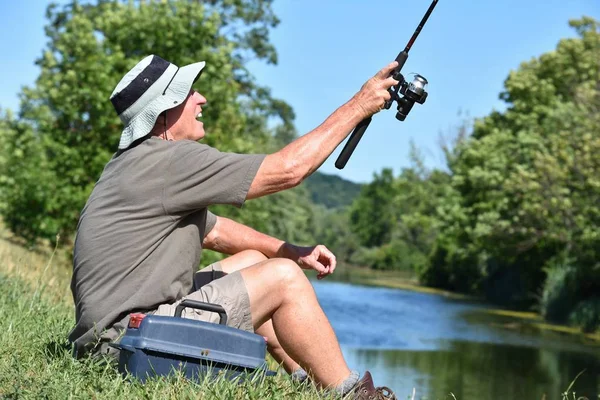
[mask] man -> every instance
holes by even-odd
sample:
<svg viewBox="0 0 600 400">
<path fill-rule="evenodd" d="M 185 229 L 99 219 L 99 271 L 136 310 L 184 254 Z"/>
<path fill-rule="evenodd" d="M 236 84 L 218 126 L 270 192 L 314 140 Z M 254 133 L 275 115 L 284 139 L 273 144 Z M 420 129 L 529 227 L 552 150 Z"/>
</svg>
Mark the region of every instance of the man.
<svg viewBox="0 0 600 400">
<path fill-rule="evenodd" d="M 200 75 L 205 62 L 179 67 L 157 56 L 147 56 L 125 75 L 111 95 L 111 100 L 124 125 L 118 151 L 106 166 L 81 214 L 74 250 L 74 271 L 71 287 L 76 307 L 76 325 L 69 337 L 76 355 L 112 353 L 107 343 L 116 339 L 127 325 L 129 313 L 138 312 L 172 315 L 177 305 L 184 297 L 222 305 L 228 316 L 228 325 L 268 337 L 269 351 L 288 371 L 301 379 L 307 373 L 321 387 L 333 389 L 342 394 L 355 393 L 356 398 L 384 398 L 385 388 L 376 389 L 368 371 L 359 381 L 359 374 L 346 365 L 334 333 L 316 298 L 312 287 L 301 269 L 314 269 L 320 278 L 335 272 L 336 258 L 325 246 L 299 247 L 261 233 L 231 220 L 213 215 L 206 207 L 217 204 L 230 204 L 241 207 L 245 201 L 294 187 L 316 170 L 361 120 L 379 111 L 390 96 L 387 89 L 399 82 L 388 76 L 397 63 L 391 63 L 366 82 L 359 92 L 327 118 L 320 126 L 275 153 L 267 155 L 246 155 L 221 152 L 197 142 L 205 136 L 203 123 L 199 121 L 206 99 L 190 88 Z M 195 274 L 202 248 L 208 248 L 231 256 Z M 186 308 L 184 317 L 217 322 L 217 314 Z"/>
</svg>

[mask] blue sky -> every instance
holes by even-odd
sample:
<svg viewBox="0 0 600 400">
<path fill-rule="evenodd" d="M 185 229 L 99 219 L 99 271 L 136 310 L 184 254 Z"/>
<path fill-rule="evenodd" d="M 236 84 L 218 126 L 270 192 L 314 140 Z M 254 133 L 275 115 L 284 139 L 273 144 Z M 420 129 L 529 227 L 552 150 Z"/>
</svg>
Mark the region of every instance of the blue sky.
<svg viewBox="0 0 600 400">
<path fill-rule="evenodd" d="M 342 145 L 319 170 L 359 182 L 370 181 L 375 173 L 388 166 L 397 173 L 408 164 L 409 141 L 413 140 L 422 151 L 430 167 L 443 167 L 443 158 L 438 144 L 440 134 L 449 134 L 460 121 L 459 110 L 473 117 L 484 116 L 492 110 L 504 108 L 498 97 L 507 74 L 522 62 L 554 49 L 561 38 L 575 36 L 574 32 L 568 25 L 568 20 L 586 15 L 600 19 L 600 0 L 501 0 L 497 1 L 441 0 L 411 51 L 403 72 L 419 72 L 429 80 L 429 97 L 424 105 L 416 105 L 404 123 L 395 120 L 395 106 L 375 116 L 372 123 L 344 170 L 337 170 L 333 164 Z M 272 88 L 273 94 L 291 104 L 297 114 L 296 125 L 300 133 L 306 133 L 318 125 L 334 110 L 350 98 L 368 78 L 393 59 L 404 47 L 429 4 L 430 0 L 373 0 L 367 1 L 275 0 L 274 8 L 282 23 L 272 32 L 272 40 L 279 53 L 279 65 L 269 66 L 256 62 L 249 65 L 260 83 Z M 44 32 L 46 0 L 0 1 L 0 43 L 2 87 L 0 94 L 0 107 L 16 110 L 18 106 L 18 93 L 23 85 L 32 85 L 39 71 L 34 62 L 46 44 Z"/>
</svg>

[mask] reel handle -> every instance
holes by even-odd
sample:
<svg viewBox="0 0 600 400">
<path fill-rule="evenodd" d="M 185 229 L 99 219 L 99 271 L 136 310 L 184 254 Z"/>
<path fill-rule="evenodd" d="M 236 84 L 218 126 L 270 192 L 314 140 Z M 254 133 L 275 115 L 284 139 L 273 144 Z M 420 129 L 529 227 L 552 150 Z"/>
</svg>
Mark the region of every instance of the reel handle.
<svg viewBox="0 0 600 400">
<path fill-rule="evenodd" d="M 356 126 L 351 135 L 337 159 L 335 163 L 336 168 L 343 169 L 348 161 L 352 154 L 372 120 L 372 117 L 367 117 L 369 118 L 364 119 Z"/>
</svg>

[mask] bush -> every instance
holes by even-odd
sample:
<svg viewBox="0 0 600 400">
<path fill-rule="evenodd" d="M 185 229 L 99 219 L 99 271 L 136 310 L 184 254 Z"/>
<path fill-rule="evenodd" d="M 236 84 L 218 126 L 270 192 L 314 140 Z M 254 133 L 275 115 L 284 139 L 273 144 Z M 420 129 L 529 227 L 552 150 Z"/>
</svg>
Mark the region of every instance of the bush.
<svg viewBox="0 0 600 400">
<path fill-rule="evenodd" d="M 570 324 L 580 327 L 585 332 L 594 332 L 600 325 L 600 297 L 592 297 L 577 304 L 574 309 L 569 315 L 568 319 Z"/>
<path fill-rule="evenodd" d="M 378 247 L 367 248 L 361 247 L 351 259 L 351 263 L 356 265 L 367 266 L 376 270 L 390 270 L 413 271 L 418 271 L 425 262 L 426 258 L 423 254 L 413 248 L 402 240 L 396 240 Z"/>
<path fill-rule="evenodd" d="M 547 276 L 544 285 L 540 307 L 542 314 L 546 320 L 557 323 L 566 323 L 570 313 L 578 302 L 579 296 L 577 286 L 577 269 L 572 265 L 570 260 L 560 257 L 550 261 L 546 270 Z"/>
<path fill-rule="evenodd" d="M 455 248 L 453 244 L 448 245 L 439 241 L 435 245 L 428 259 L 423 265 L 419 271 L 419 279 L 426 285 L 466 293 L 477 293 L 483 278 L 481 264 L 479 258 L 461 249 Z"/>
</svg>

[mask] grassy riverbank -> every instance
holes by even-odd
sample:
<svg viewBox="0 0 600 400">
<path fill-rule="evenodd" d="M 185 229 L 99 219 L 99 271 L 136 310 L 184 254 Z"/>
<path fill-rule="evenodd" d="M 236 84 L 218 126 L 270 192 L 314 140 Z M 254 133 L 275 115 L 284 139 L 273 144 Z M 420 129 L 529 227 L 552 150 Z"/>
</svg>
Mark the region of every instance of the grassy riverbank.
<svg viewBox="0 0 600 400">
<path fill-rule="evenodd" d="M 286 399 L 290 398 L 306 400 L 329 398 L 318 393 L 314 387 L 296 385 L 284 374 L 271 378 L 257 378 L 238 385 L 222 378 L 216 381 L 190 382 L 180 376 L 174 376 L 167 379 L 155 379 L 144 385 L 123 378 L 113 366 L 92 361 L 88 359 L 79 361 L 72 359 L 66 337 L 74 322 L 72 300 L 68 285 L 70 276 L 66 257 L 59 256 L 48 250 L 30 251 L 17 242 L 4 235 L 0 242 L 0 294 L 0 387 L 0 398 L 13 399 L 60 399 L 64 398 L 125 399 L 190 399 L 194 398 L 221 399 Z"/>
<path fill-rule="evenodd" d="M 329 398 L 319 393 L 312 387 L 296 385 L 284 374 L 258 381 L 251 381 L 239 385 L 223 379 L 196 383 L 188 381 L 180 376 L 153 380 L 144 385 L 123 378 L 113 366 L 86 360 L 76 361 L 71 356 L 66 337 L 74 322 L 71 294 L 69 289 L 70 269 L 67 255 L 54 254 L 48 247 L 32 252 L 5 232 L 0 239 L 0 323 L 0 398 L 15 399 L 61 398 L 128 399 L 190 399 L 194 398 L 211 399 L 316 399 Z M 397 393 L 399 399 L 411 399 L 412 388 L 407 388 L 403 393 Z M 389 277 L 374 275 L 379 280 L 384 280 L 391 286 L 396 285 Z M 422 399 L 417 388 L 417 399 Z M 449 393 L 445 399 L 454 399 Z"/>
<path fill-rule="evenodd" d="M 155 399 L 209 398 L 220 399 L 255 399 L 278 398 L 316 399 L 321 398 L 313 388 L 296 385 L 283 375 L 273 378 L 262 379 L 258 377 L 250 381 L 237 385 L 222 378 L 215 381 L 190 382 L 178 375 L 167 379 L 155 379 L 144 385 L 123 378 L 113 366 L 88 360 L 76 361 L 71 357 L 66 336 L 73 323 L 72 308 L 63 303 L 50 300 L 47 291 L 30 291 L 30 286 L 20 279 L 0 276 L 0 291 L 4 294 L 0 298 L 0 398 L 61 399 L 65 398 L 126 399 L 150 398 Z"/>
</svg>

